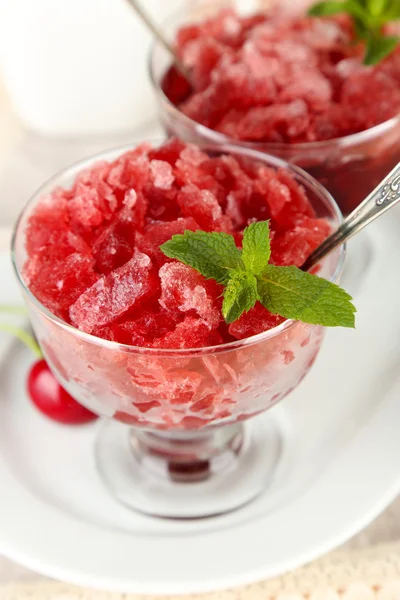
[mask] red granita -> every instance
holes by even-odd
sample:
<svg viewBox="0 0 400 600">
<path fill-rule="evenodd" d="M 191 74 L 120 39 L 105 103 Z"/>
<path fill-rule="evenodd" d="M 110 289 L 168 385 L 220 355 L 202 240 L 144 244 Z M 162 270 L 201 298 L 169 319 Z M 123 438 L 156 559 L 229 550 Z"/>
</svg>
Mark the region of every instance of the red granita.
<svg viewBox="0 0 400 600">
<path fill-rule="evenodd" d="M 159 266 L 170 260 L 160 251 L 160 246 L 168 240 L 174 235 L 179 234 L 183 234 L 185 230 L 197 231 L 199 227 L 195 220 L 191 217 L 182 218 L 178 217 L 176 220 L 163 222 L 150 222 L 146 228 L 144 235 L 138 235 L 137 240 L 137 248 L 152 258 Z M 175 202 L 176 212 L 180 211 L 179 205 Z"/>
<path fill-rule="evenodd" d="M 229 326 L 229 331 L 232 336 L 238 339 L 243 339 L 280 325 L 285 320 L 281 317 L 270 313 L 259 303 L 257 303 L 252 310 L 244 314 L 236 321 Z"/>
<path fill-rule="evenodd" d="M 172 318 L 183 313 L 193 314 L 201 318 L 203 323 L 210 329 L 217 329 L 222 321 L 221 304 L 219 299 L 222 294 L 222 287 L 217 284 L 214 280 L 205 280 L 203 276 L 187 265 L 173 261 L 161 267 L 159 274 L 161 282 L 161 295 L 159 301 L 162 308 L 169 312 Z"/>
<path fill-rule="evenodd" d="M 304 189 L 287 171 L 267 167 L 260 161 L 239 159 L 229 155 L 209 156 L 195 146 L 170 139 L 158 149 L 144 145 L 121 156 L 111 163 L 100 163 L 82 173 L 69 191 L 58 189 L 40 201 L 31 214 L 26 232 L 27 260 L 23 271 L 30 289 L 47 308 L 80 330 L 111 341 L 142 347 L 181 349 L 212 346 L 250 336 L 274 327 L 283 321 L 258 304 L 229 327 L 222 321 L 222 286 L 205 278 L 190 267 L 166 257 L 159 247 L 174 235 L 189 230 L 226 231 L 234 236 L 236 243 L 240 245 L 244 228 L 255 220 L 270 219 L 272 246 L 272 263 L 280 265 L 300 264 L 329 233 L 329 224 L 317 218 Z M 137 385 L 137 372 L 143 378 L 143 364 L 138 368 L 132 363 L 127 370 L 123 361 L 118 381 L 120 389 L 127 393 Z M 103 358 L 98 354 L 84 358 L 90 365 Z M 185 391 L 177 393 L 180 398 L 188 393 L 184 383 L 178 383 Z M 141 395 L 147 393 L 141 379 Z M 233 370 L 228 365 L 221 376 Z M 155 369 L 152 360 L 145 368 Z M 77 362 L 83 361 L 76 349 Z M 185 360 L 180 368 L 185 369 Z"/>
<path fill-rule="evenodd" d="M 167 313 L 155 312 L 148 310 L 141 313 L 140 317 L 131 321 L 125 320 L 120 323 L 113 323 L 97 331 L 97 335 L 106 339 L 123 344 L 145 347 L 151 345 L 155 338 L 163 336 L 174 328 L 174 322 Z"/>
<path fill-rule="evenodd" d="M 69 311 L 71 322 L 81 330 L 90 334 L 98 328 L 116 321 L 127 313 L 150 299 L 157 291 L 157 277 L 153 270 L 152 261 L 147 255 L 135 250 L 133 258 L 114 271 L 98 280 L 83 293 L 79 297 L 70 307 Z"/>
<path fill-rule="evenodd" d="M 373 67 L 363 65 L 365 49 L 363 43 L 355 43 L 356 37 L 351 19 L 347 14 L 317 19 L 312 17 L 283 15 L 278 11 L 256 15 L 251 19 L 239 16 L 233 9 L 226 9 L 199 24 L 184 26 L 177 32 L 176 47 L 182 61 L 190 73 L 191 87 L 183 83 L 182 79 L 173 68 L 168 71 L 163 82 L 163 89 L 170 101 L 193 120 L 237 140 L 253 142 L 292 143 L 326 140 L 357 133 L 392 118 L 400 112 L 400 93 L 399 80 L 400 46 L 381 62 Z"/>
</svg>

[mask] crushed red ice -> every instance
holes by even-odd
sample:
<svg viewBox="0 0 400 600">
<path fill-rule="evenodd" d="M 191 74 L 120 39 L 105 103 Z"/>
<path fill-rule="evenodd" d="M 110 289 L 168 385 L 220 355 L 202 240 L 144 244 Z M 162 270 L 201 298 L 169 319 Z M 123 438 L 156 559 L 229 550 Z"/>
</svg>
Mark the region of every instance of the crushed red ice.
<svg viewBox="0 0 400 600">
<path fill-rule="evenodd" d="M 209 156 L 196 147 L 177 140 L 169 140 L 158 149 L 144 145 L 121 156 L 110 163 L 98 163 L 81 174 L 70 189 L 58 189 L 40 200 L 30 216 L 26 232 L 26 248 L 28 256 L 24 269 L 24 276 L 31 290 L 48 309 L 81 330 L 118 343 L 145 347 L 181 349 L 216 345 L 256 334 L 276 326 L 283 319 L 272 315 L 259 304 L 229 327 L 223 322 L 221 311 L 221 286 L 182 263 L 168 259 L 159 247 L 174 235 L 189 230 L 224 231 L 233 235 L 237 244 L 241 244 L 244 227 L 255 220 L 270 219 L 272 243 L 272 262 L 279 265 L 301 264 L 307 256 L 329 233 L 329 225 L 316 217 L 304 190 L 287 171 L 270 169 L 261 162 L 227 155 Z M 232 21 L 227 39 L 239 41 Z"/>
<path fill-rule="evenodd" d="M 363 63 L 365 48 L 364 43 L 355 43 L 355 31 L 348 15 L 338 15 L 318 19 L 297 14 L 284 13 L 278 9 L 249 18 L 240 16 L 231 9 L 223 9 L 215 16 L 195 25 L 184 26 L 177 33 L 176 46 L 181 58 L 191 75 L 191 88 L 173 67 L 168 71 L 162 83 L 164 91 L 171 102 L 190 118 L 233 138 L 241 140 L 271 142 L 308 142 L 330 139 L 359 132 L 393 117 L 400 112 L 400 43 L 395 51 L 374 67 L 366 67 Z"/>
<path fill-rule="evenodd" d="M 204 324 L 210 329 L 217 329 L 222 319 L 221 308 L 221 304 L 218 299 L 222 292 L 222 288 L 213 280 L 206 280 L 200 274 L 190 267 L 182 263 L 172 262 L 162 266 L 159 272 L 161 283 L 161 295 L 159 301 L 161 307 L 170 313 L 173 319 L 176 314 L 187 313 L 192 313 L 201 318 Z"/>
<path fill-rule="evenodd" d="M 153 273 L 151 258 L 137 250 L 132 259 L 122 266 L 100 279 L 85 291 L 70 307 L 69 313 L 72 323 L 83 331 L 90 333 L 120 318 L 130 310 L 134 309 L 137 304 L 147 302 L 157 291 L 156 275 Z"/>
</svg>

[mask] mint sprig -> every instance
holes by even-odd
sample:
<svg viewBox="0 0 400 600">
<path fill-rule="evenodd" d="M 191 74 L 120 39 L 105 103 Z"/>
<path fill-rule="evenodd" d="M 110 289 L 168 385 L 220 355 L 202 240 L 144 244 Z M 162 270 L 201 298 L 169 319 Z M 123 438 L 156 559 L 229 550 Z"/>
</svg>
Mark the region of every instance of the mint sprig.
<svg viewBox="0 0 400 600">
<path fill-rule="evenodd" d="M 355 321 L 354 315 L 355 309 L 351 303 L 352 297 L 340 287 L 324 279 L 303 271 L 295 267 L 278 267 L 270 264 L 259 279 L 258 290 L 261 302 L 265 306 L 273 313 L 290 319 L 302 321 L 308 323 L 334 327 L 337 326 L 354 327 Z"/>
<path fill-rule="evenodd" d="M 229 276 L 229 270 L 238 267 L 241 262 L 241 254 L 239 250 L 236 246 L 232 236 L 228 234 L 216 232 L 207 233 L 203 231 L 193 232 L 187 229 L 184 234 L 174 235 L 171 240 L 163 244 L 160 248 L 167 257 L 176 259 L 194 268 L 202 274 L 208 279 L 214 279 L 219 283 L 224 284 L 228 282 Z"/>
<path fill-rule="evenodd" d="M 219 232 L 189 231 L 174 236 L 160 247 L 163 253 L 170 258 L 178 260 L 190 266 L 209 279 L 214 279 L 224 286 L 222 312 L 225 321 L 230 324 L 253 307 L 258 300 L 272 313 L 286 318 L 324 326 L 354 327 L 356 310 L 349 295 L 337 285 L 315 275 L 307 273 L 296 267 L 281 267 L 269 264 L 271 254 L 269 225 L 268 221 L 253 223 L 244 230 L 242 251 L 237 247 L 231 235 Z"/>
<path fill-rule="evenodd" d="M 342 13 L 347 13 L 352 17 L 355 27 L 357 39 L 366 43 L 366 50 L 364 61 L 365 65 L 374 65 L 378 63 L 395 49 L 400 40 L 400 38 L 395 36 L 386 36 L 382 31 L 383 26 L 388 23 L 395 20 L 400 19 L 400 0 L 326 0 L 313 5 L 307 13 L 311 16 L 322 17 Z"/>
<path fill-rule="evenodd" d="M 222 308 L 222 313 L 224 318 L 227 323 L 231 323 L 238 319 L 243 313 L 248 311 L 253 308 L 258 298 L 258 282 L 256 278 L 252 273 L 245 270 L 236 269 L 231 271 L 229 280 L 224 290 L 224 296 Z"/>
<path fill-rule="evenodd" d="M 243 243 L 242 258 L 244 265 L 247 270 L 255 275 L 261 274 L 269 263 L 271 253 L 270 242 L 270 238 L 269 221 L 264 221 L 251 224 L 245 229 L 243 237 Z"/>
</svg>

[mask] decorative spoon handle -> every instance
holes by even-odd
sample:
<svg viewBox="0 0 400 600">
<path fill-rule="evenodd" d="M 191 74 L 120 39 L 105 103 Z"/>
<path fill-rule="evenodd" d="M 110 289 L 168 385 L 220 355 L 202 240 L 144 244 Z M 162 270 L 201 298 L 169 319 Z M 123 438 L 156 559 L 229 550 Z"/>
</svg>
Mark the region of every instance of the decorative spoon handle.
<svg viewBox="0 0 400 600">
<path fill-rule="evenodd" d="M 302 266 L 302 270 L 307 271 L 314 266 L 323 258 L 338 246 L 344 243 L 370 223 L 400 201 L 400 162 L 362 203 L 347 217 L 336 231 L 332 234 L 319 246 L 311 254 Z"/>
<path fill-rule="evenodd" d="M 176 67 L 188 80 L 190 83 L 189 73 L 173 47 L 164 35 L 160 28 L 143 8 L 141 4 L 138 0 L 127 0 L 127 1 L 146 26 L 163 46 L 171 56 Z"/>
</svg>

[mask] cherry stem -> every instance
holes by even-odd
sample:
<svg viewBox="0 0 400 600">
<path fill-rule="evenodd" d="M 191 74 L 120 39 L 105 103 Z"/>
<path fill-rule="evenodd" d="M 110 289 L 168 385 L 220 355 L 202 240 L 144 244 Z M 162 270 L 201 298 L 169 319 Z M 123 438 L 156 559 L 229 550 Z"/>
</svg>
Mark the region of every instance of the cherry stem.
<svg viewBox="0 0 400 600">
<path fill-rule="evenodd" d="M 27 311 L 25 307 L 8 305 L 4 305 L 0 304 L 0 312 L 4 312 L 12 314 L 21 315 L 26 315 Z"/>
<path fill-rule="evenodd" d="M 21 328 L 16 326 L 5 324 L 0 324 L 0 330 L 11 334 L 18 338 L 27 347 L 39 358 L 43 358 L 43 355 L 40 347 L 33 337 L 28 332 Z"/>
</svg>

